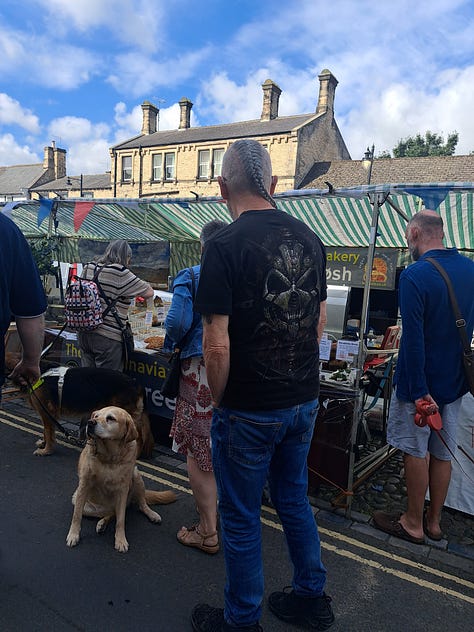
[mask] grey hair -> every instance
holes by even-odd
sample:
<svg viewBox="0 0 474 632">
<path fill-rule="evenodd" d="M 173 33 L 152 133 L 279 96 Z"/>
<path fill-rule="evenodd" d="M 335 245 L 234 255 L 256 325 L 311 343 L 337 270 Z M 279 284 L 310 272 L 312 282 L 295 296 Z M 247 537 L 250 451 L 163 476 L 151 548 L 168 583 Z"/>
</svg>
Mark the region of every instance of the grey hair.
<svg viewBox="0 0 474 632">
<path fill-rule="evenodd" d="M 222 167 L 222 174 L 230 189 L 237 193 L 247 191 L 251 192 L 258 195 L 268 201 L 271 206 L 276 208 L 276 203 L 269 192 L 272 175 L 272 169 L 270 157 L 268 151 L 257 141 L 250 139 L 243 139 L 235 142 L 231 145 L 224 155 Z"/>
<path fill-rule="evenodd" d="M 226 222 L 220 220 L 214 219 L 204 224 L 201 230 L 200 237 L 201 246 L 203 247 L 212 236 L 217 232 L 228 225 Z"/>
<path fill-rule="evenodd" d="M 420 228 L 424 234 L 430 237 L 438 237 L 442 236 L 444 228 L 443 221 L 440 215 L 432 213 L 428 213 L 421 211 L 412 216 L 408 223 L 408 227 L 414 225 Z"/>
<path fill-rule="evenodd" d="M 117 263 L 127 267 L 132 254 L 132 250 L 126 240 L 114 240 L 109 243 L 104 253 L 97 259 L 97 263 L 106 265 L 108 264 Z"/>
</svg>

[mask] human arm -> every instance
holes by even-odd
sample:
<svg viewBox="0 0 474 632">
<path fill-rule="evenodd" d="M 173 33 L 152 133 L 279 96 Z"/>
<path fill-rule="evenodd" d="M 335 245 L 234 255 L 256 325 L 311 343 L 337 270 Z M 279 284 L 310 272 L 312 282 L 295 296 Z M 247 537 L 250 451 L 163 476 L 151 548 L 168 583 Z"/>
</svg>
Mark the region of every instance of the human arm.
<svg viewBox="0 0 474 632">
<path fill-rule="evenodd" d="M 192 283 L 191 273 L 189 269 L 184 269 L 179 272 L 176 277 L 173 286 L 173 293 L 172 302 L 165 320 L 165 326 L 167 337 L 175 344 L 179 343 L 190 329 L 193 321 L 193 306 Z"/>
<path fill-rule="evenodd" d="M 228 331 L 229 317 L 226 315 L 205 315 L 203 318 L 203 349 L 207 378 L 211 394 L 212 403 L 213 407 L 218 407 L 222 399 L 228 380 L 230 364 L 230 344 Z"/>
<path fill-rule="evenodd" d="M 25 387 L 29 383 L 33 383 L 40 377 L 40 370 L 39 364 L 44 338 L 44 315 L 40 315 L 35 317 L 16 317 L 16 323 L 17 329 L 23 348 L 22 359 L 14 368 L 9 378 Z"/>
<path fill-rule="evenodd" d="M 399 288 L 400 311 L 403 327 L 403 348 L 405 360 L 405 367 L 400 367 L 405 373 L 405 378 L 411 399 L 415 404 L 420 401 L 428 401 L 436 406 L 436 403 L 430 395 L 425 373 L 425 364 L 426 360 L 424 328 L 425 316 L 425 304 L 424 289 L 406 273 L 400 277 Z"/>
<path fill-rule="evenodd" d="M 321 341 L 322 335 L 325 327 L 327 323 L 327 301 L 325 300 L 320 303 L 320 313 L 318 325 L 317 330 L 317 334 L 318 342 Z"/>
</svg>

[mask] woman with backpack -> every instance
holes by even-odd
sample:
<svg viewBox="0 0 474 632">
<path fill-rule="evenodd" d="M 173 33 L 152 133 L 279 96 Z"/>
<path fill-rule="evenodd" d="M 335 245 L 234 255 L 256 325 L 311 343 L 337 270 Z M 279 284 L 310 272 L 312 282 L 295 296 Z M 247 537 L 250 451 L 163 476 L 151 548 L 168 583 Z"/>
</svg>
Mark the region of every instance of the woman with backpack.
<svg viewBox="0 0 474 632">
<path fill-rule="evenodd" d="M 86 264 L 83 269 L 82 278 L 95 281 L 98 287 L 103 313 L 103 323 L 91 331 L 78 331 L 78 342 L 81 353 L 81 366 L 86 367 L 108 368 L 116 370 L 123 370 L 123 330 L 127 322 L 128 310 L 133 299 L 138 296 L 148 299 L 154 298 L 154 291 L 150 284 L 138 278 L 128 267 L 131 261 L 132 251 L 126 240 L 114 240 L 109 243 L 103 255 L 94 262 Z"/>
</svg>

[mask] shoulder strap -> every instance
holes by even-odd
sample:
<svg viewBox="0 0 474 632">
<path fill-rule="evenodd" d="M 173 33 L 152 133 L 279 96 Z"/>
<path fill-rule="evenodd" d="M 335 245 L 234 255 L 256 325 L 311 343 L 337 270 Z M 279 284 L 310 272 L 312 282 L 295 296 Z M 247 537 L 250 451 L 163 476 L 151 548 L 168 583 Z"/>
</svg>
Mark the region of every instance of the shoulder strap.
<svg viewBox="0 0 474 632">
<path fill-rule="evenodd" d="M 119 298 L 111 299 L 106 295 L 99 281 L 98 277 L 102 267 L 96 265 L 96 269 L 92 280 L 96 283 L 99 293 L 100 297 L 104 300 L 107 306 L 102 315 L 103 319 L 110 312 L 115 318 L 120 329 L 123 329 L 125 325 L 121 318 L 119 316 L 116 308 L 116 304 Z"/>
<path fill-rule="evenodd" d="M 427 257 L 425 260 L 431 263 L 436 268 L 443 278 L 447 287 L 456 321 L 456 326 L 458 330 L 465 353 L 469 353 L 471 349 L 470 343 L 469 343 L 466 331 L 466 322 L 461 314 L 457 300 L 449 277 L 442 265 L 433 258 Z"/>
<path fill-rule="evenodd" d="M 191 288 L 191 293 L 193 301 L 194 303 L 196 289 L 195 276 L 194 270 L 191 266 L 189 269 L 190 270 L 192 287 Z"/>
</svg>

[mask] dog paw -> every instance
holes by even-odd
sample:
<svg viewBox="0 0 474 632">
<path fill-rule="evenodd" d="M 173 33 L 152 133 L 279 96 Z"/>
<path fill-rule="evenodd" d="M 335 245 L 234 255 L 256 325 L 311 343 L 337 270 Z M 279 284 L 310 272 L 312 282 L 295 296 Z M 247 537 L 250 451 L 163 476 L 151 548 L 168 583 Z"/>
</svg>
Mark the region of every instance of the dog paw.
<svg viewBox="0 0 474 632">
<path fill-rule="evenodd" d="M 45 440 L 43 439 L 38 439 L 35 444 L 38 448 L 44 448 L 45 446 Z"/>
<path fill-rule="evenodd" d="M 162 518 L 161 517 L 157 512 L 151 511 L 147 516 L 151 522 L 160 524 L 162 522 Z"/>
<path fill-rule="evenodd" d="M 97 534 L 101 534 L 105 532 L 109 522 L 109 518 L 101 518 L 97 523 L 96 528 L 96 532 Z"/>
<path fill-rule="evenodd" d="M 124 553 L 128 551 L 129 547 L 128 541 L 126 539 L 120 540 L 116 538 L 115 541 L 115 549 L 119 552 Z"/>
<path fill-rule="evenodd" d="M 77 545 L 79 541 L 80 537 L 80 535 L 76 533 L 69 532 L 67 536 L 66 541 L 67 546 L 72 547 Z"/>
<path fill-rule="evenodd" d="M 39 448 L 35 450 L 33 454 L 37 456 L 47 456 L 53 454 L 54 450 L 53 449 Z"/>
</svg>

